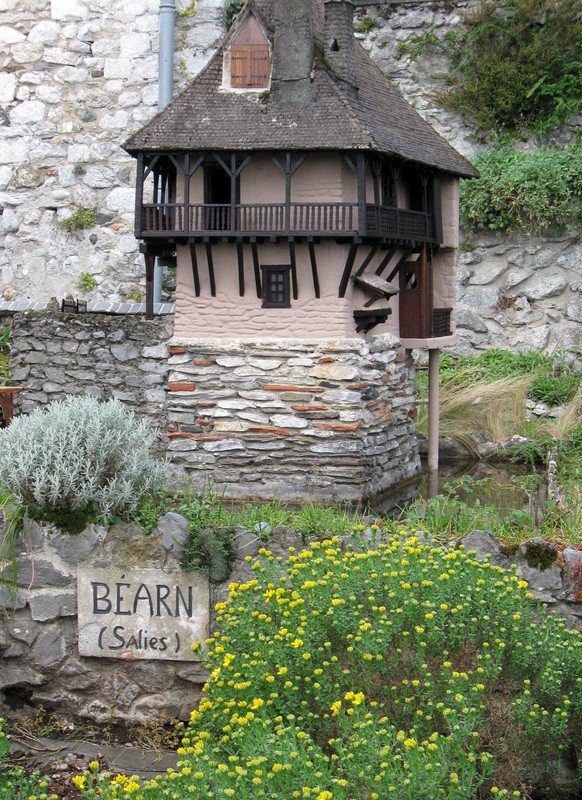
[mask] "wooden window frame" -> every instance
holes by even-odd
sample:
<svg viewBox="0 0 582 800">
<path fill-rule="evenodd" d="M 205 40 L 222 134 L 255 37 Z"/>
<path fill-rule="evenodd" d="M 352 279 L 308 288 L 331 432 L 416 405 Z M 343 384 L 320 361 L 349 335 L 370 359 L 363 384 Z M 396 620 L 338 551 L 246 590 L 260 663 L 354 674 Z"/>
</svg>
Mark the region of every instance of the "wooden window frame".
<svg viewBox="0 0 582 800">
<path fill-rule="evenodd" d="M 252 44 L 238 45 L 234 44 L 231 50 L 230 57 L 230 84 L 232 89 L 265 89 L 269 88 L 270 70 L 270 64 L 268 48 L 266 44 Z M 236 67 L 241 64 L 240 72 Z"/>
<path fill-rule="evenodd" d="M 291 308 L 291 265 L 261 265 L 262 275 L 262 279 L 261 283 L 262 289 L 262 308 Z M 270 277 L 276 275 L 283 275 L 283 301 L 279 302 L 273 300 L 271 295 L 272 287 L 270 283 Z"/>
<path fill-rule="evenodd" d="M 271 53 L 268 39 L 255 17 L 251 14 L 246 19 L 234 36 L 227 50 L 224 62 L 224 85 L 231 89 L 241 91 L 249 90 L 256 91 L 268 89 L 270 85 L 271 67 Z"/>
</svg>

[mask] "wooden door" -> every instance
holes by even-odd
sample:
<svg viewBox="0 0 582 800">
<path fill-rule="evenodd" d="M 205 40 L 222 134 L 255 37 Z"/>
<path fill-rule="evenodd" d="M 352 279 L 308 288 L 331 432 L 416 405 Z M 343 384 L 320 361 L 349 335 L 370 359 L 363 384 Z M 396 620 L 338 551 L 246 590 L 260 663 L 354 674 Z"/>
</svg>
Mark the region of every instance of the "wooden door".
<svg viewBox="0 0 582 800">
<path fill-rule="evenodd" d="M 416 261 L 407 261 L 401 266 L 400 277 L 399 310 L 401 338 L 429 338 L 431 334 L 432 304 L 432 287 L 430 263 L 427 259 L 425 246 Z"/>
</svg>

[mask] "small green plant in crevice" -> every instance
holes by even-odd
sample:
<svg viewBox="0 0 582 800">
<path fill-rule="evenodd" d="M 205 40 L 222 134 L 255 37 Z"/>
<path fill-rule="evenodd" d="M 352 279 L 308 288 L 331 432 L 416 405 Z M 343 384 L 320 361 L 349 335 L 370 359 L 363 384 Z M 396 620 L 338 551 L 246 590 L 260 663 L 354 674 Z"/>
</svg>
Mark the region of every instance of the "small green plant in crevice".
<svg viewBox="0 0 582 800">
<path fill-rule="evenodd" d="M 354 30 L 360 33 L 365 33 L 369 31 L 373 28 L 375 24 L 375 20 L 369 16 L 365 16 L 359 23 L 355 25 Z"/>
<path fill-rule="evenodd" d="M 77 284 L 77 288 L 81 291 L 85 292 L 89 292 L 93 290 L 97 285 L 97 281 L 94 275 L 88 272 L 81 272 L 79 276 Z"/>
<path fill-rule="evenodd" d="M 191 18 L 195 16 L 197 12 L 196 4 L 196 0 L 191 0 L 191 2 L 187 5 L 178 10 L 177 15 L 181 18 Z"/>
<path fill-rule="evenodd" d="M 543 571 L 548 569 L 555 564 L 558 556 L 558 551 L 551 545 L 543 540 L 525 542 L 524 546 L 525 552 L 524 556 L 527 563 L 531 568 L 535 568 Z"/>
<path fill-rule="evenodd" d="M 226 7 L 225 14 L 225 19 L 227 28 L 229 28 L 233 23 L 238 16 L 244 4 L 244 0 L 229 0 Z"/>
<path fill-rule="evenodd" d="M 398 42 L 396 46 L 396 56 L 399 60 L 405 56 L 409 57 L 411 61 L 416 61 L 424 52 L 428 48 L 434 48 L 446 51 L 443 45 L 443 41 L 432 29 L 421 34 L 414 35 L 403 41 Z"/>
<path fill-rule="evenodd" d="M 125 296 L 126 301 L 127 300 L 131 300 L 135 302 L 142 302 L 142 295 L 140 291 L 136 290 L 134 291 L 128 292 Z"/>
<path fill-rule="evenodd" d="M 58 227 L 69 232 L 73 232 L 79 230 L 89 229 L 95 227 L 96 223 L 94 217 L 96 209 L 82 206 L 77 206 L 70 216 L 68 218 L 61 220 L 56 223 Z"/>
</svg>

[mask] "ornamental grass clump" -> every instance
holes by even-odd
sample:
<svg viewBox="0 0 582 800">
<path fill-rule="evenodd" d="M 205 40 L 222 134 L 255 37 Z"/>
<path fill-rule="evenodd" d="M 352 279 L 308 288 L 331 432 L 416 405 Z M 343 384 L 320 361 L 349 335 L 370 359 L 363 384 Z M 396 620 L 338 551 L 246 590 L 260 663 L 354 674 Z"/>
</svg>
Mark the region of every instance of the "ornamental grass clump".
<svg viewBox="0 0 582 800">
<path fill-rule="evenodd" d="M 537 606 L 516 574 L 476 560 L 473 553 L 430 547 L 404 532 L 366 550 L 343 550 L 337 538 L 313 543 L 302 552 L 292 554 L 287 566 L 264 549 L 252 567 L 255 577 L 245 584 L 232 584 L 229 600 L 217 606 L 220 631 L 195 647 L 206 647 L 210 675 L 200 707 L 192 713 L 175 768 L 162 778 L 143 782 L 124 776 L 99 775 L 98 766 L 76 779 L 85 798 L 160 800 L 167 798 L 255 800 L 259 798 L 327 800 L 468 800 L 489 797 L 528 797 L 532 786 L 550 787 L 548 797 L 577 797 L 574 776 L 562 794 L 555 781 L 564 747 L 582 745 L 582 637 Z"/>
<path fill-rule="evenodd" d="M 127 515 L 135 509 L 141 496 L 159 489 L 164 476 L 164 465 L 152 457 L 151 450 L 156 436 L 145 421 L 141 421 L 117 400 L 101 402 L 91 397 L 79 398 L 71 397 L 66 400 L 52 403 L 44 410 L 37 410 L 26 416 L 16 417 L 9 428 L 0 431 L 0 487 L 10 492 L 17 501 L 37 515 L 70 515 L 76 512 L 86 512 L 98 519 L 105 519 L 115 515 Z"/>
</svg>

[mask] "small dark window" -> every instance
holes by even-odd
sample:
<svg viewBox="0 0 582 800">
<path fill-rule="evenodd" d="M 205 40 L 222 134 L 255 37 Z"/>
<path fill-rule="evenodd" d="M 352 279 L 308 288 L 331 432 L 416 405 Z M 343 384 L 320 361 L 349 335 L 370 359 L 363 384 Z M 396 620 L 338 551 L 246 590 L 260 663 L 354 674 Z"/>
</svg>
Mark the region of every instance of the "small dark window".
<svg viewBox="0 0 582 800">
<path fill-rule="evenodd" d="M 270 266 L 264 266 L 262 269 L 262 308 L 290 308 L 290 267 Z"/>
</svg>

